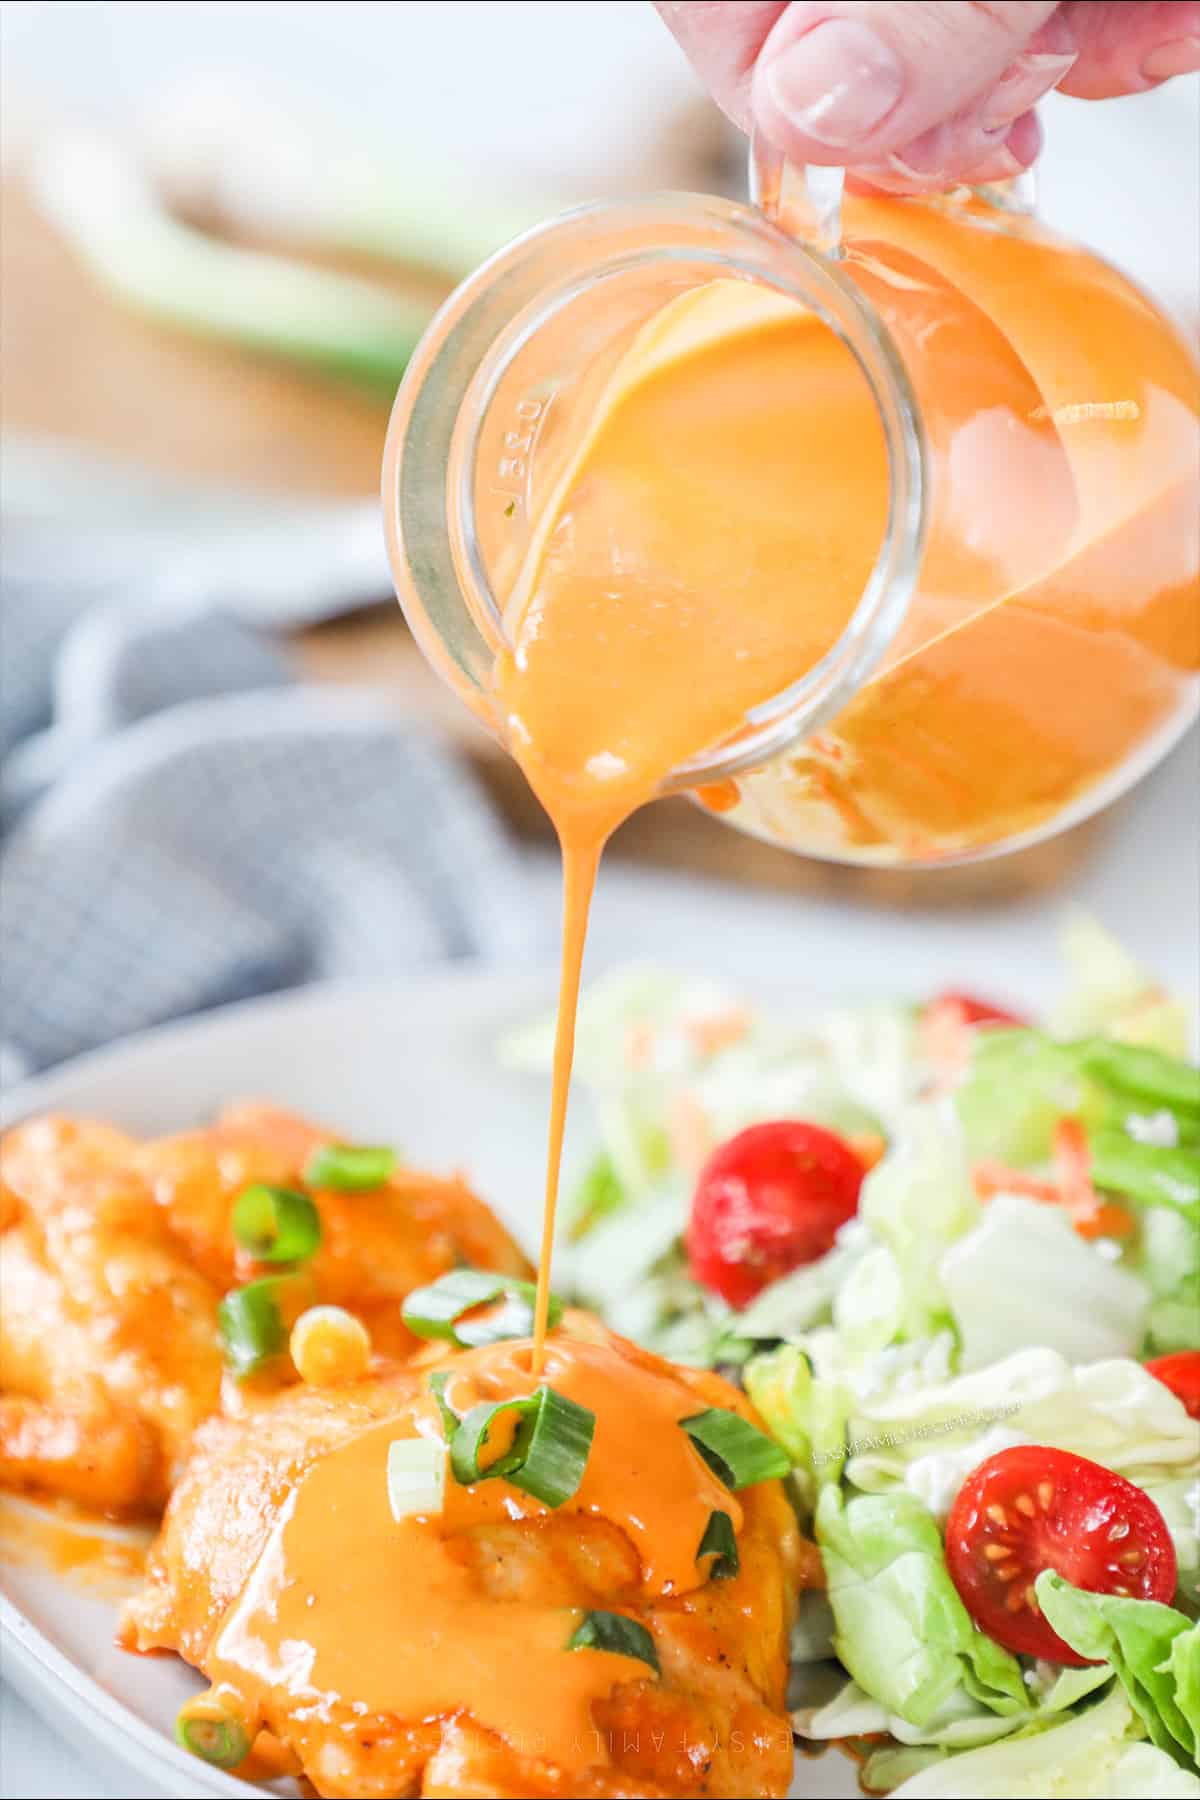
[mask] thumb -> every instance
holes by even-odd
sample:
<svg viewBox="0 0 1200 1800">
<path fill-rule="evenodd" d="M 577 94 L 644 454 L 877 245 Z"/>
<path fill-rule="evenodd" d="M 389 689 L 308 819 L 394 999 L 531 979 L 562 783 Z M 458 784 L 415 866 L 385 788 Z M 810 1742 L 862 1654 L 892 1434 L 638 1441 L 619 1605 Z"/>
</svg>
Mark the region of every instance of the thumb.
<svg viewBox="0 0 1200 1800">
<path fill-rule="evenodd" d="M 1006 0 L 992 5 L 940 0 L 862 0 L 858 3 L 822 4 L 815 0 L 795 0 L 777 17 L 757 57 L 751 92 L 751 109 L 756 126 L 794 161 L 830 164 L 881 164 L 892 153 L 953 118 L 968 118 L 1056 9 L 1055 4 L 1032 0 Z"/>
</svg>

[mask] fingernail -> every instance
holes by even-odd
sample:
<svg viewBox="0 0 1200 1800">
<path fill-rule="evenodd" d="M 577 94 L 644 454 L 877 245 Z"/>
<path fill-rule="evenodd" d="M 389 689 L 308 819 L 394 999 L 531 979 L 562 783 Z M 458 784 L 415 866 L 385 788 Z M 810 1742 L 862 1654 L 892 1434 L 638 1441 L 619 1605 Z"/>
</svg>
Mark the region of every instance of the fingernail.
<svg viewBox="0 0 1200 1800">
<path fill-rule="evenodd" d="M 1141 66 L 1141 74 L 1146 80 L 1157 81 L 1200 70 L 1200 37 L 1192 35 L 1159 46 L 1148 54 Z"/>
<path fill-rule="evenodd" d="M 903 179 L 923 182 L 940 179 L 944 173 L 950 141 L 950 132 L 946 126 L 937 126 L 906 144 L 901 152 L 888 154 L 882 167 Z"/>
<path fill-rule="evenodd" d="M 968 175 L 949 176 L 945 171 L 931 172 L 914 167 L 898 155 L 889 155 L 883 172 L 917 188 L 938 190 L 978 179 L 997 180 L 1010 178 L 1021 172 L 1023 166 L 1006 146 L 1002 146 L 988 157 L 981 173 L 973 171 Z"/>
<path fill-rule="evenodd" d="M 1006 146 L 1002 146 L 997 152 L 987 158 L 985 164 L 970 174 L 969 180 L 972 184 L 985 181 L 989 183 L 1002 180 L 1012 179 L 1023 172 L 1024 166 L 1017 156 Z"/>
<path fill-rule="evenodd" d="M 1025 52 L 1016 58 L 999 82 L 984 107 L 981 117 L 982 128 L 992 131 L 1012 122 L 1037 102 L 1065 76 L 1077 60 L 1076 53 Z"/>
<path fill-rule="evenodd" d="M 871 29 L 856 21 L 840 19 L 823 22 L 769 61 L 763 75 L 774 104 L 803 134 L 832 147 L 848 146 L 877 127 L 896 105 L 904 86 L 904 72 L 889 47 Z"/>
<path fill-rule="evenodd" d="M 886 176 L 894 177 L 905 183 L 920 187 L 937 187 L 943 185 L 943 179 L 940 173 L 935 175 L 914 167 L 896 154 L 888 156 L 881 172 Z"/>
</svg>

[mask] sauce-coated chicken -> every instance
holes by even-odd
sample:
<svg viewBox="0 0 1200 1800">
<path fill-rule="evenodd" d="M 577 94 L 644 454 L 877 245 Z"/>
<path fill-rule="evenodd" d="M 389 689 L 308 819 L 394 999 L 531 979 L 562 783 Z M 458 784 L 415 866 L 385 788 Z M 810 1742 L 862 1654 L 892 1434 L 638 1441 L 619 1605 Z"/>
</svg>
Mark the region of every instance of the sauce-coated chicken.
<svg viewBox="0 0 1200 1800">
<path fill-rule="evenodd" d="M 389 1445 L 415 1436 L 442 1447 L 447 1426 L 430 1392 L 428 1358 L 336 1392 L 292 1388 L 245 1419 L 217 1418 L 203 1427 L 151 1558 L 149 1586 L 125 1613 L 123 1640 L 137 1650 L 174 1649 L 206 1674 L 219 1698 L 253 1735 L 264 1728 L 287 1746 L 321 1796 L 768 1796 L 786 1793 L 793 1763 L 785 1700 L 788 1632 L 797 1590 L 817 1569 L 778 1481 L 765 1480 L 731 1494 L 681 1426 L 710 1407 L 748 1414 L 745 1401 L 718 1376 L 673 1368 L 575 1314 L 549 1339 L 544 1376 L 532 1376 L 527 1340 L 443 1356 L 444 1398 L 460 1416 L 487 1399 L 528 1392 L 538 1378 L 595 1413 L 595 1432 L 579 1492 L 553 1510 L 501 1477 L 462 1484 L 448 1474 L 442 1508 L 422 1517 L 393 1516 L 386 1483 Z M 633 1654 L 576 1645 L 572 1633 L 598 1613 L 642 1634 L 657 1668 Z M 697 1549 L 713 1509 L 724 1511 L 736 1527 L 737 1573 L 721 1572 Z"/>
<path fill-rule="evenodd" d="M 219 1404 L 223 1366 L 216 1311 L 223 1293 L 250 1273 L 232 1237 L 231 1214 L 238 1192 L 256 1180 L 300 1187 L 307 1155 L 334 1135 L 271 1106 L 242 1104 L 226 1111 L 212 1128 L 144 1143 L 99 1122 L 44 1116 L 11 1129 L 0 1146 L 0 1486 L 70 1500 L 94 1511 L 125 1516 L 162 1509 L 197 1427 Z M 401 1168 L 370 1194 L 313 1190 L 322 1225 L 322 1244 L 310 1266 L 317 1298 L 351 1308 L 369 1328 L 376 1348 L 401 1356 L 415 1346 L 399 1315 L 403 1295 L 460 1262 L 525 1274 L 528 1266 L 512 1239 L 465 1183 Z"/>
</svg>

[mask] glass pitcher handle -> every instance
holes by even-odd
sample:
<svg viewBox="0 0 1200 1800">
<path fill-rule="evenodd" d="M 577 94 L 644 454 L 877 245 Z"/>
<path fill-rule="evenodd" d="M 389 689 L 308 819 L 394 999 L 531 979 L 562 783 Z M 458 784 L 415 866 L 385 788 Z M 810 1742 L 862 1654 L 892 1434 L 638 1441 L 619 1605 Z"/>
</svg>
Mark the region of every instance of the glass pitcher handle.
<svg viewBox="0 0 1200 1800">
<path fill-rule="evenodd" d="M 841 210 L 846 172 L 841 168 L 793 164 L 756 130 L 751 137 L 749 164 L 750 199 L 773 224 L 787 217 L 789 229 L 806 239 L 815 248 L 836 259 L 841 253 Z M 1031 168 L 1006 181 L 972 187 L 961 185 L 947 193 L 916 197 L 928 204 L 952 207 L 970 196 L 1005 214 L 1030 215 L 1036 210 L 1036 176 Z"/>
<path fill-rule="evenodd" d="M 817 249 L 834 258 L 841 254 L 841 208 L 845 177 L 842 167 L 794 166 L 757 130 L 752 133 L 749 163 L 750 199 L 771 222 L 779 225 L 786 216 L 789 230 L 803 237 Z"/>
</svg>

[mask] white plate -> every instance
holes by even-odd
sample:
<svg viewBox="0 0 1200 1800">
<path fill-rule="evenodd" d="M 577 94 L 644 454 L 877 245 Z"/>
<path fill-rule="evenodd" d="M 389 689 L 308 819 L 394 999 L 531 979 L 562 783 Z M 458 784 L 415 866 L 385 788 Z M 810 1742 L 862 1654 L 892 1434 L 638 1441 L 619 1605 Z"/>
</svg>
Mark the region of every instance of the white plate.
<svg viewBox="0 0 1200 1800">
<path fill-rule="evenodd" d="M 494 1046 L 504 1029 L 549 1005 L 554 977 L 462 971 L 415 980 L 401 986 L 317 988 L 239 1006 L 155 1031 L 78 1060 L 12 1094 L 4 1110 L 7 1120 L 32 1110 L 57 1109 L 100 1116 L 136 1133 L 160 1133 L 202 1122 L 233 1096 L 267 1097 L 327 1122 L 352 1139 L 396 1142 L 412 1161 L 435 1168 L 461 1167 L 527 1245 L 536 1242 L 547 1100 L 541 1084 L 504 1074 L 495 1067 Z M 200 1763 L 173 1745 L 171 1733 L 177 1708 L 197 1684 L 196 1677 L 175 1660 L 134 1658 L 113 1645 L 114 1602 L 35 1565 L 15 1563 L 0 1573 L 3 1674 L 55 1728 L 90 1751 L 115 1756 L 142 1786 L 121 1790 L 160 1796 L 253 1795 L 262 1791 Z M 859 1792 L 850 1763 L 834 1756 L 798 1762 L 795 1794 L 849 1800 Z M 567 1161 L 576 1161 L 586 1148 L 587 1120 L 580 1108 Z"/>
</svg>

